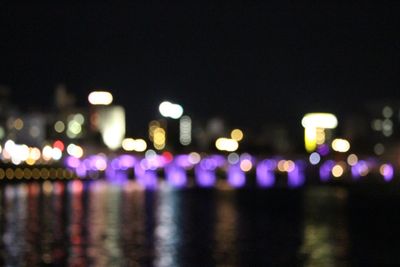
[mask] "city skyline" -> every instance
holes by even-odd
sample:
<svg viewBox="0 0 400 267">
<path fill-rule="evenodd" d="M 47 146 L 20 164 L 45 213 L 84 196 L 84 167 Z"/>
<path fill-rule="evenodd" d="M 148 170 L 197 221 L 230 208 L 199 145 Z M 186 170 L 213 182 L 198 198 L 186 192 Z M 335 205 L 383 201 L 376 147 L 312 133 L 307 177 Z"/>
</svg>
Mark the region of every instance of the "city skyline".
<svg viewBox="0 0 400 267">
<path fill-rule="evenodd" d="M 2 4 L 1 15 L 4 27 L 0 27 L 0 33 L 4 40 L 1 45 L 0 83 L 11 88 L 14 102 L 25 106 L 32 100 L 38 106 L 46 106 L 50 103 L 53 90 L 60 83 L 65 83 L 80 101 L 86 101 L 86 96 L 91 90 L 102 89 L 113 91 L 117 103 L 127 107 L 128 127 L 133 131 L 143 129 L 146 123 L 157 115 L 157 106 L 161 101 L 168 100 L 182 104 L 189 114 L 199 119 L 221 116 L 237 127 L 254 127 L 267 120 L 273 120 L 272 114 L 279 114 L 278 122 L 298 123 L 304 113 L 315 111 L 330 111 L 340 115 L 358 109 L 361 103 L 381 98 L 398 98 L 399 79 L 398 75 L 400 67 L 396 60 L 399 56 L 400 39 L 397 34 L 398 17 L 396 8 L 380 6 L 351 4 L 344 5 L 334 4 L 319 5 L 309 9 L 294 4 L 238 3 L 191 6 L 157 5 L 154 10 L 152 5 L 130 4 L 123 6 L 110 6 L 106 4 L 62 4 L 21 5 L 9 2 Z"/>
</svg>

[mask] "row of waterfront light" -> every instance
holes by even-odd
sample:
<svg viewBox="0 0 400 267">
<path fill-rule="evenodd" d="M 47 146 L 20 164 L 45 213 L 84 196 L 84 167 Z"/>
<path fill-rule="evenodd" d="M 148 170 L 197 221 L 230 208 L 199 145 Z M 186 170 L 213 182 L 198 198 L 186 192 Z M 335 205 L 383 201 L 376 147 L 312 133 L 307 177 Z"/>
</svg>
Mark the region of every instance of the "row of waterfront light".
<svg viewBox="0 0 400 267">
<path fill-rule="evenodd" d="M 188 179 L 188 172 L 193 172 L 198 185 L 204 187 L 215 185 L 218 174 L 226 175 L 227 182 L 234 187 L 240 187 L 246 185 L 247 173 L 251 171 L 255 172 L 258 185 L 262 187 L 273 187 L 276 183 L 277 173 L 287 174 L 287 182 L 289 187 L 297 187 L 305 184 L 306 174 L 310 167 L 304 160 L 267 159 L 259 160 L 248 154 L 231 153 L 227 157 L 220 155 L 214 155 L 202 156 L 195 152 L 188 154 L 172 156 L 168 151 L 160 155 L 149 149 L 143 157 L 124 155 L 110 159 L 103 154 L 95 155 L 82 159 L 67 157 L 66 163 L 80 178 L 90 177 L 93 172 L 104 172 L 106 179 L 122 181 L 128 179 L 128 173 L 133 172 L 137 181 L 147 187 L 156 187 L 158 179 L 157 174 L 159 170 L 163 170 L 167 181 L 178 187 L 186 186 Z M 379 165 L 376 161 L 354 159 L 355 155 L 349 155 L 348 162 L 328 160 L 318 164 L 320 178 L 323 182 L 333 179 L 338 179 L 343 176 L 351 176 L 356 180 L 371 173 L 380 174 L 386 182 L 392 180 L 394 175 L 394 166 L 388 163 Z"/>
<path fill-rule="evenodd" d="M 11 180 L 12 179 L 50 179 L 70 179 L 76 177 L 73 171 L 61 168 L 32 168 L 34 169 L 28 168 L 0 168 L 0 180 L 7 179 Z"/>
<path fill-rule="evenodd" d="M 24 144 L 16 144 L 13 140 L 8 140 L 4 143 L 4 147 L 0 146 L 1 160 L 6 163 L 9 162 L 15 165 L 25 164 L 30 165 L 41 164 L 45 164 L 59 161 L 63 157 L 63 153 L 65 149 L 65 146 L 63 142 L 57 139 L 52 145 L 46 145 L 42 148 L 34 147 L 30 147 Z M 68 155 L 73 156 L 77 158 L 81 158 L 83 156 L 84 152 L 82 147 L 78 145 L 71 143 L 66 147 L 66 151 Z"/>
</svg>

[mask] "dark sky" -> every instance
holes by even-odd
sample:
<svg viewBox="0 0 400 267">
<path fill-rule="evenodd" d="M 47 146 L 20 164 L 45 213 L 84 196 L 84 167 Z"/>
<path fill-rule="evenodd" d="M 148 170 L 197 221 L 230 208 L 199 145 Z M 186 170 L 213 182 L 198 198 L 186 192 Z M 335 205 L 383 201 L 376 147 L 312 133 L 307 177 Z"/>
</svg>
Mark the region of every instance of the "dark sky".
<svg viewBox="0 0 400 267">
<path fill-rule="evenodd" d="M 283 1 L 268 5 L 262 1 L 214 1 L 196 5 L 171 3 L 170 1 L 154 2 L 150 5 L 134 4 L 89 3 L 63 4 L 18 4 L 8 1 L 0 4 L 0 83 L 12 88 L 15 101 L 24 105 L 32 101 L 36 106 L 49 104 L 56 83 L 63 82 L 85 103 L 87 94 L 91 89 L 102 88 L 111 90 L 115 96 L 115 102 L 127 107 L 129 128 L 135 130 L 145 128 L 145 122 L 158 115 L 157 106 L 164 98 L 181 103 L 188 114 L 201 119 L 217 115 L 225 116 L 233 126 L 253 126 L 270 120 L 296 122 L 305 111 L 324 110 L 343 114 L 359 107 L 364 102 L 375 98 L 399 98 L 400 72 L 400 3 L 376 1 L 381 5 L 366 4 L 361 1 L 357 4 L 332 3 L 321 5 L 303 6 Z"/>
</svg>

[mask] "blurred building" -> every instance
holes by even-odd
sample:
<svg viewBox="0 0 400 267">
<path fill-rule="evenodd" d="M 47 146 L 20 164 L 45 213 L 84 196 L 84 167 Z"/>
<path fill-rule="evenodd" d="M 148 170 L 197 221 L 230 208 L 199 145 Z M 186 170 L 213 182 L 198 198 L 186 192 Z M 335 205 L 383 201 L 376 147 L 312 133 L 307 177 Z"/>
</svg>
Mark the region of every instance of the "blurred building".
<svg viewBox="0 0 400 267">
<path fill-rule="evenodd" d="M 42 146 L 46 139 L 46 124 L 47 118 L 45 114 L 38 112 L 23 114 L 19 116 L 11 116 L 8 120 L 7 125 L 8 133 L 8 137 L 16 142 L 16 143 L 25 144 L 29 146 Z"/>
<path fill-rule="evenodd" d="M 111 149 L 115 150 L 121 147 L 125 134 L 126 129 L 125 112 L 124 108 L 121 106 L 116 106 L 95 106 L 91 107 L 91 113 L 90 117 L 91 129 L 100 133 L 103 141 L 106 146 Z"/>
</svg>

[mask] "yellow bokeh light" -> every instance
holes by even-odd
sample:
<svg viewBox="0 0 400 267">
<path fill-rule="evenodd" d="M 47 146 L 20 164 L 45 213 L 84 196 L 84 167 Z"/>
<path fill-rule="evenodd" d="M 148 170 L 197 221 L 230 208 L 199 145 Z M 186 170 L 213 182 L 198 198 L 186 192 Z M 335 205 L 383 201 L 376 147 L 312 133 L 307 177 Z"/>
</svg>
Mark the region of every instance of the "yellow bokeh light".
<svg viewBox="0 0 400 267">
<path fill-rule="evenodd" d="M 239 145 L 238 146 L 238 142 L 235 140 L 227 138 L 218 138 L 215 143 L 216 148 L 221 151 L 225 151 L 232 152 L 237 150 Z"/>
<path fill-rule="evenodd" d="M 284 171 L 288 172 L 292 172 L 295 168 L 295 163 L 293 161 L 289 160 L 288 160 L 284 162 L 283 167 Z"/>
<path fill-rule="evenodd" d="M 343 167 L 340 165 L 336 165 L 332 168 L 332 172 L 331 170 L 333 176 L 336 178 L 341 177 L 343 175 L 344 171 Z"/>
<path fill-rule="evenodd" d="M 239 129 L 235 129 L 231 131 L 231 138 L 236 141 L 240 141 L 242 140 L 244 136 L 242 131 Z"/>
<path fill-rule="evenodd" d="M 160 127 L 156 127 L 153 133 L 153 139 L 154 147 L 158 150 L 160 150 L 164 148 L 165 147 L 166 139 L 166 134 L 164 129 Z M 147 145 L 146 146 L 147 148 Z"/>
<path fill-rule="evenodd" d="M 14 125 L 15 129 L 20 130 L 23 128 L 24 124 L 22 120 L 22 119 L 19 118 L 14 121 Z"/>
<path fill-rule="evenodd" d="M 249 159 L 245 159 L 241 161 L 240 164 L 240 169 L 245 172 L 247 172 L 251 170 L 253 166 L 251 161 Z"/>
<path fill-rule="evenodd" d="M 127 151 L 133 151 L 134 149 L 135 144 L 135 140 L 132 138 L 125 138 L 122 142 L 122 148 Z"/>
<path fill-rule="evenodd" d="M 277 167 L 280 172 L 284 172 L 285 170 L 285 165 L 286 161 L 284 160 L 280 160 L 277 165 Z"/>
</svg>

